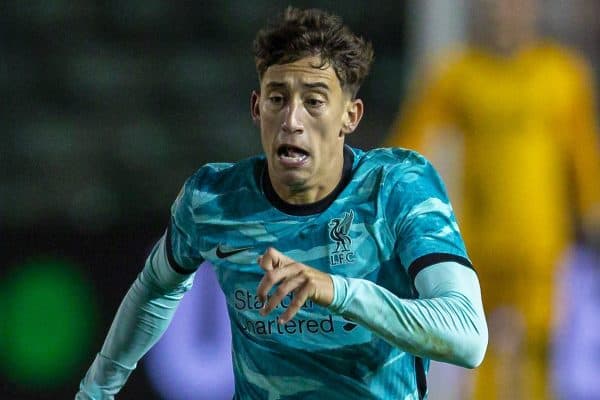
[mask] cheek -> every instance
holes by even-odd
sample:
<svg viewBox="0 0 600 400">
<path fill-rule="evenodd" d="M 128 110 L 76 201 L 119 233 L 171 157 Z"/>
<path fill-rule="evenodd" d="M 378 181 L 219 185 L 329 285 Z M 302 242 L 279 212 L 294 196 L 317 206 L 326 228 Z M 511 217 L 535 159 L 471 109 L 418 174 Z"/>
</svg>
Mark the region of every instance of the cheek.
<svg viewBox="0 0 600 400">
<path fill-rule="evenodd" d="M 324 120 L 321 128 L 322 130 L 321 136 L 323 141 L 328 143 L 332 143 L 337 141 L 340 137 L 340 133 L 342 129 L 342 124 L 340 116 L 336 114 L 333 116 Z"/>
<path fill-rule="evenodd" d="M 331 121 L 326 124 L 320 125 L 315 132 L 319 132 L 319 134 L 314 136 L 314 152 L 318 155 L 320 155 L 325 158 L 329 158 L 338 153 L 342 142 L 342 136 L 340 136 L 340 132 L 341 128 L 339 123 L 332 123 Z"/>
<path fill-rule="evenodd" d="M 267 127 L 267 125 L 264 120 L 261 119 L 260 126 L 260 138 L 263 150 L 266 153 L 268 153 L 272 142 L 270 139 L 271 136 Z"/>
<path fill-rule="evenodd" d="M 273 132 L 276 131 L 277 127 L 277 123 L 275 119 L 271 116 L 269 116 L 265 114 L 261 115 L 260 125 L 261 135 L 264 139 L 268 137 L 273 136 Z"/>
</svg>

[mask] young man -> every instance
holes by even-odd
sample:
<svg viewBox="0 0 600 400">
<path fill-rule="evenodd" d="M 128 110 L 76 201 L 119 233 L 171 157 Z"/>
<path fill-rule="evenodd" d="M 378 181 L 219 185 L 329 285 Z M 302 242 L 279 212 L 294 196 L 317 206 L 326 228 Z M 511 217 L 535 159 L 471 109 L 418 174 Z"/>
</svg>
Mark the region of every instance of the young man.
<svg viewBox="0 0 600 400">
<path fill-rule="evenodd" d="M 174 204 L 170 224 L 148 258 L 145 267 L 123 301 L 102 348 L 81 384 L 77 399 L 110 399 L 118 392 L 137 363 L 167 327 L 182 295 L 191 287 L 194 270 L 203 261 L 211 262 L 227 300 L 232 330 L 233 359 L 236 385 L 235 399 L 423 399 L 426 395 L 425 377 L 429 357 L 473 368 L 481 362 L 488 340 L 477 277 L 470 264 L 444 186 L 430 164 L 416 153 L 398 149 L 381 149 L 365 152 L 344 145 L 345 136 L 357 128 L 363 113 L 363 102 L 355 96 L 369 69 L 373 56 L 371 45 L 352 33 L 338 18 L 318 10 L 288 9 L 277 21 L 258 33 L 254 49 L 261 90 L 251 94 L 251 114 L 260 129 L 264 154 L 233 164 L 207 164 L 188 179 Z"/>
</svg>

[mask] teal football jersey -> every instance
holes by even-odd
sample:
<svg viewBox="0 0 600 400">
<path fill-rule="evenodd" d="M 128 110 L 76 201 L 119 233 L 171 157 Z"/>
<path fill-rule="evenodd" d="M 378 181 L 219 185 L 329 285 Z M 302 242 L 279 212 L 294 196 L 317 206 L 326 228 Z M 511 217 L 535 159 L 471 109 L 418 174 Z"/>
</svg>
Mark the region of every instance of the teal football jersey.
<svg viewBox="0 0 600 400">
<path fill-rule="evenodd" d="M 293 259 L 330 274 L 373 281 L 401 298 L 414 299 L 419 297 L 412 281 L 420 270 L 441 261 L 456 261 L 465 265 L 471 265 L 443 184 L 431 164 L 417 153 L 402 149 L 377 149 L 366 152 L 345 146 L 344 177 L 334 192 L 319 202 L 308 205 L 289 205 L 278 198 L 269 181 L 264 156 L 257 156 L 232 164 L 207 164 L 189 178 L 172 207 L 172 217 L 167 233 L 167 252 L 171 266 L 180 273 L 192 273 L 202 261 L 208 261 L 214 269 L 226 299 L 231 324 L 233 361 L 237 399 L 419 399 L 424 397 L 424 380 L 428 362 L 391 345 L 367 329 L 308 300 L 292 320 L 280 326 L 276 319 L 291 303 L 293 294 L 288 295 L 271 314 L 263 317 L 259 313 L 262 303 L 255 292 L 263 273 L 256 260 L 268 247 L 274 247 Z"/>
</svg>

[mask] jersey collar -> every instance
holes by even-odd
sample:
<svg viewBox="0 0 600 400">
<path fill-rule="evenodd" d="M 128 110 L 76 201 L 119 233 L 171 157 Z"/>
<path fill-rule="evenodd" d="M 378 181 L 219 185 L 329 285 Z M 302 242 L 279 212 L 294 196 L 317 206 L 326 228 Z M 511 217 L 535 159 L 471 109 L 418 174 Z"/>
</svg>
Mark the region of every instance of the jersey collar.
<svg viewBox="0 0 600 400">
<path fill-rule="evenodd" d="M 290 215 L 300 216 L 304 216 L 322 213 L 329 207 L 351 180 L 352 176 L 352 169 L 354 160 L 354 156 L 353 152 L 349 146 L 344 145 L 344 161 L 341 179 L 333 191 L 322 199 L 316 202 L 308 204 L 290 204 L 281 199 L 275 191 L 269 178 L 267 166 L 265 162 L 261 176 L 261 183 L 262 189 L 267 199 L 274 207 L 283 212 Z"/>
</svg>

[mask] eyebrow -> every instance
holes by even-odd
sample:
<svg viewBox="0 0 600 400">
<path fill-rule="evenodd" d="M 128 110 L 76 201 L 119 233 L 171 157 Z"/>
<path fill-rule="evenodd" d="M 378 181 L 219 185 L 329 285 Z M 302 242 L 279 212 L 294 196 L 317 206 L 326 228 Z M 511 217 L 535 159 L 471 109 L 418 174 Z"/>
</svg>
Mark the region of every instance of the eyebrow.
<svg viewBox="0 0 600 400">
<path fill-rule="evenodd" d="M 286 88 L 286 84 L 282 82 L 274 82 L 272 81 L 267 83 L 266 87 L 272 89 Z"/>
<path fill-rule="evenodd" d="M 303 86 L 313 89 L 317 88 L 321 88 L 326 90 L 330 90 L 329 86 L 326 83 L 322 82 L 316 82 L 314 83 L 304 83 Z"/>
<path fill-rule="evenodd" d="M 319 88 L 329 91 L 330 89 L 329 85 L 328 85 L 324 82 L 315 82 L 313 83 L 303 83 L 302 86 L 310 89 L 314 89 Z M 287 86 L 288 85 L 282 82 L 271 81 L 266 84 L 266 87 L 270 89 L 275 89 L 286 88 Z"/>
</svg>

